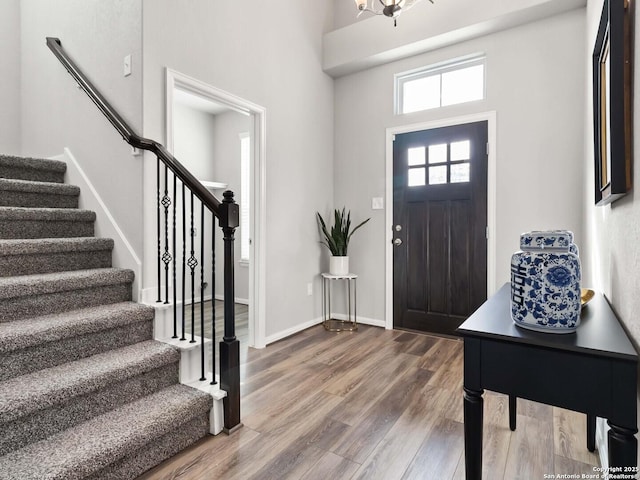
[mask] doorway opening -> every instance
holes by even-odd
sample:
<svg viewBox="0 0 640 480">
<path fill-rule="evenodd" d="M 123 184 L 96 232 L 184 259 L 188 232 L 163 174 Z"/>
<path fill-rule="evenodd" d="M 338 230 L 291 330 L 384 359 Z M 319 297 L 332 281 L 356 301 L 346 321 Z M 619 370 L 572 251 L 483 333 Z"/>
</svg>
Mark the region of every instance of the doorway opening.
<svg viewBox="0 0 640 480">
<path fill-rule="evenodd" d="M 235 274 L 236 334 L 239 339 L 250 346 L 261 348 L 265 346 L 264 288 L 265 274 L 264 239 L 266 202 L 264 185 L 265 177 L 265 108 L 176 71 L 166 68 L 166 147 L 219 199 L 225 190 L 232 190 L 240 207 L 240 226 L 236 231 L 234 270 Z M 206 300 L 216 298 L 216 305 L 223 297 L 222 269 L 216 269 L 215 285 L 204 289 Z M 215 241 L 215 258 L 223 258 L 222 236 L 216 226 Z M 212 228 L 208 224 L 201 233 L 194 228 L 195 237 L 212 235 Z M 205 257 L 205 263 L 210 263 L 212 259 Z"/>
<path fill-rule="evenodd" d="M 386 309 L 385 326 L 450 334 L 465 317 L 495 290 L 495 112 L 474 115 L 387 129 L 387 188 Z"/>
</svg>

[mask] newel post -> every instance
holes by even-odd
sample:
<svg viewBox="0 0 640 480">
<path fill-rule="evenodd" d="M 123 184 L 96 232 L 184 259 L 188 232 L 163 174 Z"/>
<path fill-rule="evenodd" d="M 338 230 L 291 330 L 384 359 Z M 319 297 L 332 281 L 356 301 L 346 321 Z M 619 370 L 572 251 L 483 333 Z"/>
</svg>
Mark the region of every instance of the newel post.
<svg viewBox="0 0 640 480">
<path fill-rule="evenodd" d="M 219 223 L 224 235 L 224 334 L 223 339 L 220 343 L 220 386 L 222 390 L 227 391 L 227 395 L 224 399 L 224 431 L 229 434 L 242 426 L 240 422 L 240 364 L 239 343 L 235 335 L 235 303 L 234 280 L 234 233 L 239 224 L 239 206 L 234 200 L 234 193 L 228 190 L 223 193 L 224 198 L 221 204 L 221 212 Z"/>
</svg>

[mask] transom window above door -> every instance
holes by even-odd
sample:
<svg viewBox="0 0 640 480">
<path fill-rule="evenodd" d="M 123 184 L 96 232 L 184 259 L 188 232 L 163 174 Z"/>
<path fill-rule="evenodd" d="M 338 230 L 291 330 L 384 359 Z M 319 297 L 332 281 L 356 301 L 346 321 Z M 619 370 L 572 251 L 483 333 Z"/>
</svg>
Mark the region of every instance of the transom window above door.
<svg viewBox="0 0 640 480">
<path fill-rule="evenodd" d="M 467 139 L 446 143 L 442 143 L 410 147 L 407 150 L 408 181 L 407 186 L 412 187 L 430 185 L 462 183 L 469 182 L 471 173 L 470 163 L 471 155 L 471 142 Z"/>
<path fill-rule="evenodd" d="M 394 76 L 395 86 L 395 114 L 404 114 L 485 99 L 485 55 L 477 55 L 440 64 L 429 66 L 407 72 L 399 73 Z"/>
</svg>

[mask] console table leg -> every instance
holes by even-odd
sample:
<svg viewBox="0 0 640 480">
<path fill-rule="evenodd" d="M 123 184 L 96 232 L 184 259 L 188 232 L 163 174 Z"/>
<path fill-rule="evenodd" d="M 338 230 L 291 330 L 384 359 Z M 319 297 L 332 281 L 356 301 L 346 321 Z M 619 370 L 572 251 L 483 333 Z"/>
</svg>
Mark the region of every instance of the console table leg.
<svg viewBox="0 0 640 480">
<path fill-rule="evenodd" d="M 513 395 L 509 395 L 509 426 L 511 431 L 516 431 L 516 425 L 517 403 L 517 397 Z"/>
<path fill-rule="evenodd" d="M 608 457 L 610 469 L 616 467 L 624 469 L 624 467 L 637 467 L 637 441 L 634 434 L 639 431 L 636 429 L 630 429 L 618 426 L 609 422 L 610 429 L 608 433 Z"/>
<path fill-rule="evenodd" d="M 478 391 L 469 389 L 464 387 L 464 424 L 465 446 L 465 464 L 466 480 L 481 480 L 482 476 L 482 448 L 483 426 L 483 390 Z"/>
<path fill-rule="evenodd" d="M 590 452 L 594 452 L 595 450 L 596 424 L 596 416 L 591 414 L 587 414 L 587 448 Z"/>
</svg>

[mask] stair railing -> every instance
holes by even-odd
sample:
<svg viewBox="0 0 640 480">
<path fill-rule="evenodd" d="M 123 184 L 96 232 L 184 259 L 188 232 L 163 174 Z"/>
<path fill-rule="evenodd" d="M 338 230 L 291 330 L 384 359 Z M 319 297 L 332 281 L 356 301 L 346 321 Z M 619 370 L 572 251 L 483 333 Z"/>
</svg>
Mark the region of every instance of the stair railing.
<svg viewBox="0 0 640 480">
<path fill-rule="evenodd" d="M 137 135 L 65 52 L 58 38 L 47 37 L 46 44 L 81 88 L 105 116 L 127 143 L 133 147 L 149 151 L 156 155 L 157 207 L 157 302 L 162 302 L 162 271 L 164 266 L 164 303 L 169 305 L 170 291 L 173 303 L 173 338 L 187 341 L 188 327 L 186 305 L 189 300 L 186 290 L 188 268 L 190 279 L 190 343 L 197 343 L 195 332 L 197 327 L 195 318 L 197 266 L 200 265 L 199 279 L 200 307 L 200 332 L 201 382 L 207 381 L 204 302 L 206 280 L 205 269 L 205 209 L 211 213 L 212 232 L 211 249 L 211 337 L 211 385 L 216 384 L 215 326 L 215 218 L 223 232 L 224 252 L 224 334 L 219 346 L 220 388 L 228 393 L 224 400 L 224 430 L 229 433 L 240 426 L 240 393 L 239 342 L 235 335 L 234 246 L 234 233 L 239 224 L 239 207 L 232 191 L 224 191 L 222 203 L 205 187 L 160 143 Z M 194 215 L 198 209 L 194 202 L 196 198 L 200 203 L 200 246 L 199 258 L 194 243 L 196 229 Z M 182 239 L 182 263 L 180 289 L 177 281 L 178 269 L 177 237 Z M 182 208 L 182 219 L 181 232 L 177 232 L 178 222 L 177 204 L 180 200 Z M 189 218 L 189 229 L 187 234 L 187 214 Z M 170 288 L 170 270 L 173 288 Z M 180 186 L 181 198 L 177 195 Z M 170 237 L 169 232 L 170 223 L 172 232 Z"/>
</svg>

